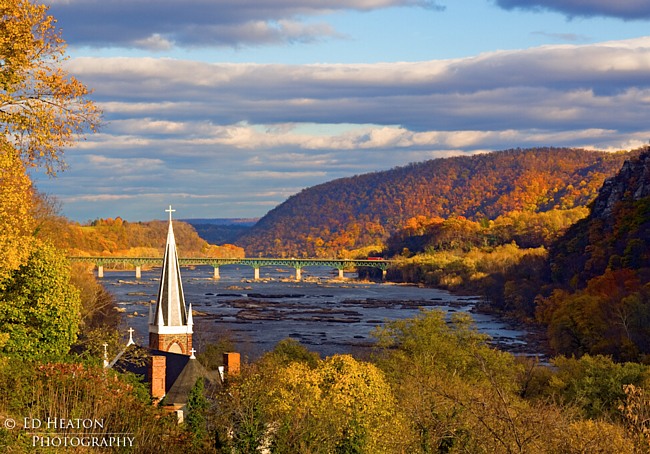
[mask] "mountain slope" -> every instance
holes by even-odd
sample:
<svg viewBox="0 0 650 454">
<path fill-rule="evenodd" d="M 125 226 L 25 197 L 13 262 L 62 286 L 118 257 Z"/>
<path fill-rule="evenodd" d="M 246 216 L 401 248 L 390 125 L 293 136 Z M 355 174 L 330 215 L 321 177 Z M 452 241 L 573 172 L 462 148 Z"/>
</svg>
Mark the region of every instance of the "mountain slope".
<svg viewBox="0 0 650 454">
<path fill-rule="evenodd" d="M 566 284 L 574 288 L 583 288 L 590 279 L 602 275 L 608 269 L 614 270 L 624 268 L 638 269 L 650 263 L 650 149 L 637 157 L 624 163 L 619 173 L 605 182 L 593 204 L 591 214 L 571 227 L 562 238 L 551 248 L 550 259 L 555 283 Z"/>
<path fill-rule="evenodd" d="M 339 179 L 306 189 L 290 198 L 263 217 L 237 244 L 245 248 L 248 255 L 269 254 L 300 256 L 319 256 L 335 254 L 343 250 L 381 243 L 413 216 L 443 217 L 455 215 L 477 220 L 485 218 L 493 219 L 502 214 L 515 210 L 544 211 L 555 208 L 568 208 L 585 205 L 591 201 L 606 178 L 614 174 L 632 153 L 613 153 L 561 148 L 511 149 L 487 154 L 431 160 L 385 171 Z"/>
<path fill-rule="evenodd" d="M 573 225 L 550 249 L 549 256 L 554 290 L 548 298 L 538 299 L 537 318 L 548 326 L 549 339 L 553 348 L 560 353 L 578 355 L 587 353 L 610 355 L 618 360 L 641 360 L 650 353 L 650 148 L 643 154 L 626 162 L 619 173 L 606 181 L 594 202 L 589 216 Z"/>
<path fill-rule="evenodd" d="M 89 225 L 83 226 L 73 223 L 62 217 L 56 217 L 43 224 L 39 232 L 39 236 L 50 241 L 59 248 L 65 250 L 71 255 L 103 255 L 126 256 L 163 256 L 168 229 L 168 222 L 164 221 L 134 222 L 125 221 L 120 218 L 98 219 L 94 221 Z M 203 256 L 224 257 L 241 257 L 245 254 L 242 249 L 229 244 L 219 246 L 210 244 L 199 236 L 194 228 L 188 223 L 178 220 L 174 224 L 174 233 L 181 257 L 199 257 Z"/>
</svg>

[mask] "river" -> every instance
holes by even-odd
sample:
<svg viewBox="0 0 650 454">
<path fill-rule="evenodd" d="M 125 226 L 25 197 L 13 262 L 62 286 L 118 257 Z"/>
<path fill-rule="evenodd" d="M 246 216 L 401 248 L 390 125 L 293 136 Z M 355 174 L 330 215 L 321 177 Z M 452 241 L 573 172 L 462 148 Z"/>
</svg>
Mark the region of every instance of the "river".
<svg viewBox="0 0 650 454">
<path fill-rule="evenodd" d="M 302 282 L 293 281 L 294 269 L 281 267 L 260 269 L 260 281 L 254 281 L 252 267 L 232 265 L 220 267 L 221 280 L 212 279 L 212 267 L 202 266 L 181 269 L 186 303 L 192 303 L 194 318 L 194 344 L 198 351 L 207 343 L 226 336 L 234 342 L 238 351 L 251 358 L 272 349 L 277 342 L 288 337 L 296 339 L 308 348 L 324 356 L 340 353 L 363 353 L 373 342 L 372 331 L 387 321 L 415 317 L 421 309 L 439 309 L 449 313 L 461 311 L 471 313 L 479 331 L 491 336 L 495 345 L 502 349 L 532 354 L 527 348 L 526 333 L 492 316 L 473 312 L 479 298 L 458 296 L 442 290 L 399 284 L 358 282 L 355 273 L 347 274 L 344 281 L 335 281 L 336 271 L 329 268 L 305 268 Z M 130 326 L 135 330 L 134 339 L 140 346 L 148 343 L 148 320 L 149 306 L 156 298 L 159 282 L 160 268 L 143 272 L 141 279 L 136 280 L 133 271 L 107 271 L 102 281 L 106 289 L 114 295 L 125 322 L 124 333 Z"/>
</svg>

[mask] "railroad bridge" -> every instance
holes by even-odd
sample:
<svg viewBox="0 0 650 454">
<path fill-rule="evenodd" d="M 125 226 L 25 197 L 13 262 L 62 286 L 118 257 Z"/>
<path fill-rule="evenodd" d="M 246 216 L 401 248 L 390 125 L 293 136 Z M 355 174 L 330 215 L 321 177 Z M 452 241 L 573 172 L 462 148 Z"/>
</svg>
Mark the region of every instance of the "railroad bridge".
<svg viewBox="0 0 650 454">
<path fill-rule="evenodd" d="M 338 277 L 342 279 L 344 270 L 363 267 L 379 268 L 382 272 L 382 280 L 385 276 L 387 268 L 394 261 L 379 259 L 317 259 L 275 258 L 211 258 L 178 258 L 179 266 L 211 265 L 214 269 L 213 279 L 220 279 L 220 266 L 227 265 L 246 265 L 254 268 L 254 279 L 258 280 L 260 276 L 260 268 L 266 266 L 283 266 L 294 268 L 296 280 L 301 280 L 303 268 L 311 266 L 330 267 L 338 270 Z M 70 261 L 92 263 L 97 267 L 97 274 L 99 278 L 103 277 L 105 265 L 120 263 L 134 266 L 137 279 L 141 278 L 141 270 L 143 265 L 162 266 L 163 257 L 123 257 L 101 256 L 69 256 Z"/>
</svg>

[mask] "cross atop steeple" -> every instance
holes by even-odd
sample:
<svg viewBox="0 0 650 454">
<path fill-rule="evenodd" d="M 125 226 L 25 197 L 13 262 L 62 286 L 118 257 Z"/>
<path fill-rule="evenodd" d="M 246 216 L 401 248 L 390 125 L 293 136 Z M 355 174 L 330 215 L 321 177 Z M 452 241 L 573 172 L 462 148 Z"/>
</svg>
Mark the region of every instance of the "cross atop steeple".
<svg viewBox="0 0 650 454">
<path fill-rule="evenodd" d="M 164 210 L 169 213 L 169 220 L 170 224 L 172 220 L 172 213 L 176 211 L 177 210 L 172 209 L 172 207 L 170 204 L 169 207 L 167 210 Z"/>
<path fill-rule="evenodd" d="M 135 343 L 133 339 L 133 336 L 134 330 L 131 326 L 128 330 L 129 334 L 129 339 L 127 345 L 128 346 L 129 346 Z"/>
</svg>

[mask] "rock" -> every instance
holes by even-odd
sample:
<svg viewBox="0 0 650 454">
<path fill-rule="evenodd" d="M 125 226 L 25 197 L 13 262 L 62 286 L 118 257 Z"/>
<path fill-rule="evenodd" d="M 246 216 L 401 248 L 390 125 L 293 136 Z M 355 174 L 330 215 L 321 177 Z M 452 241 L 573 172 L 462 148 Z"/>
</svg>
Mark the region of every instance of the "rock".
<svg viewBox="0 0 650 454">
<path fill-rule="evenodd" d="M 650 196 L 650 147 L 636 158 L 626 161 L 617 175 L 606 180 L 593 204 L 592 216 L 601 219 L 611 216 L 615 205 L 618 201 L 629 200 L 633 201 Z"/>
</svg>

